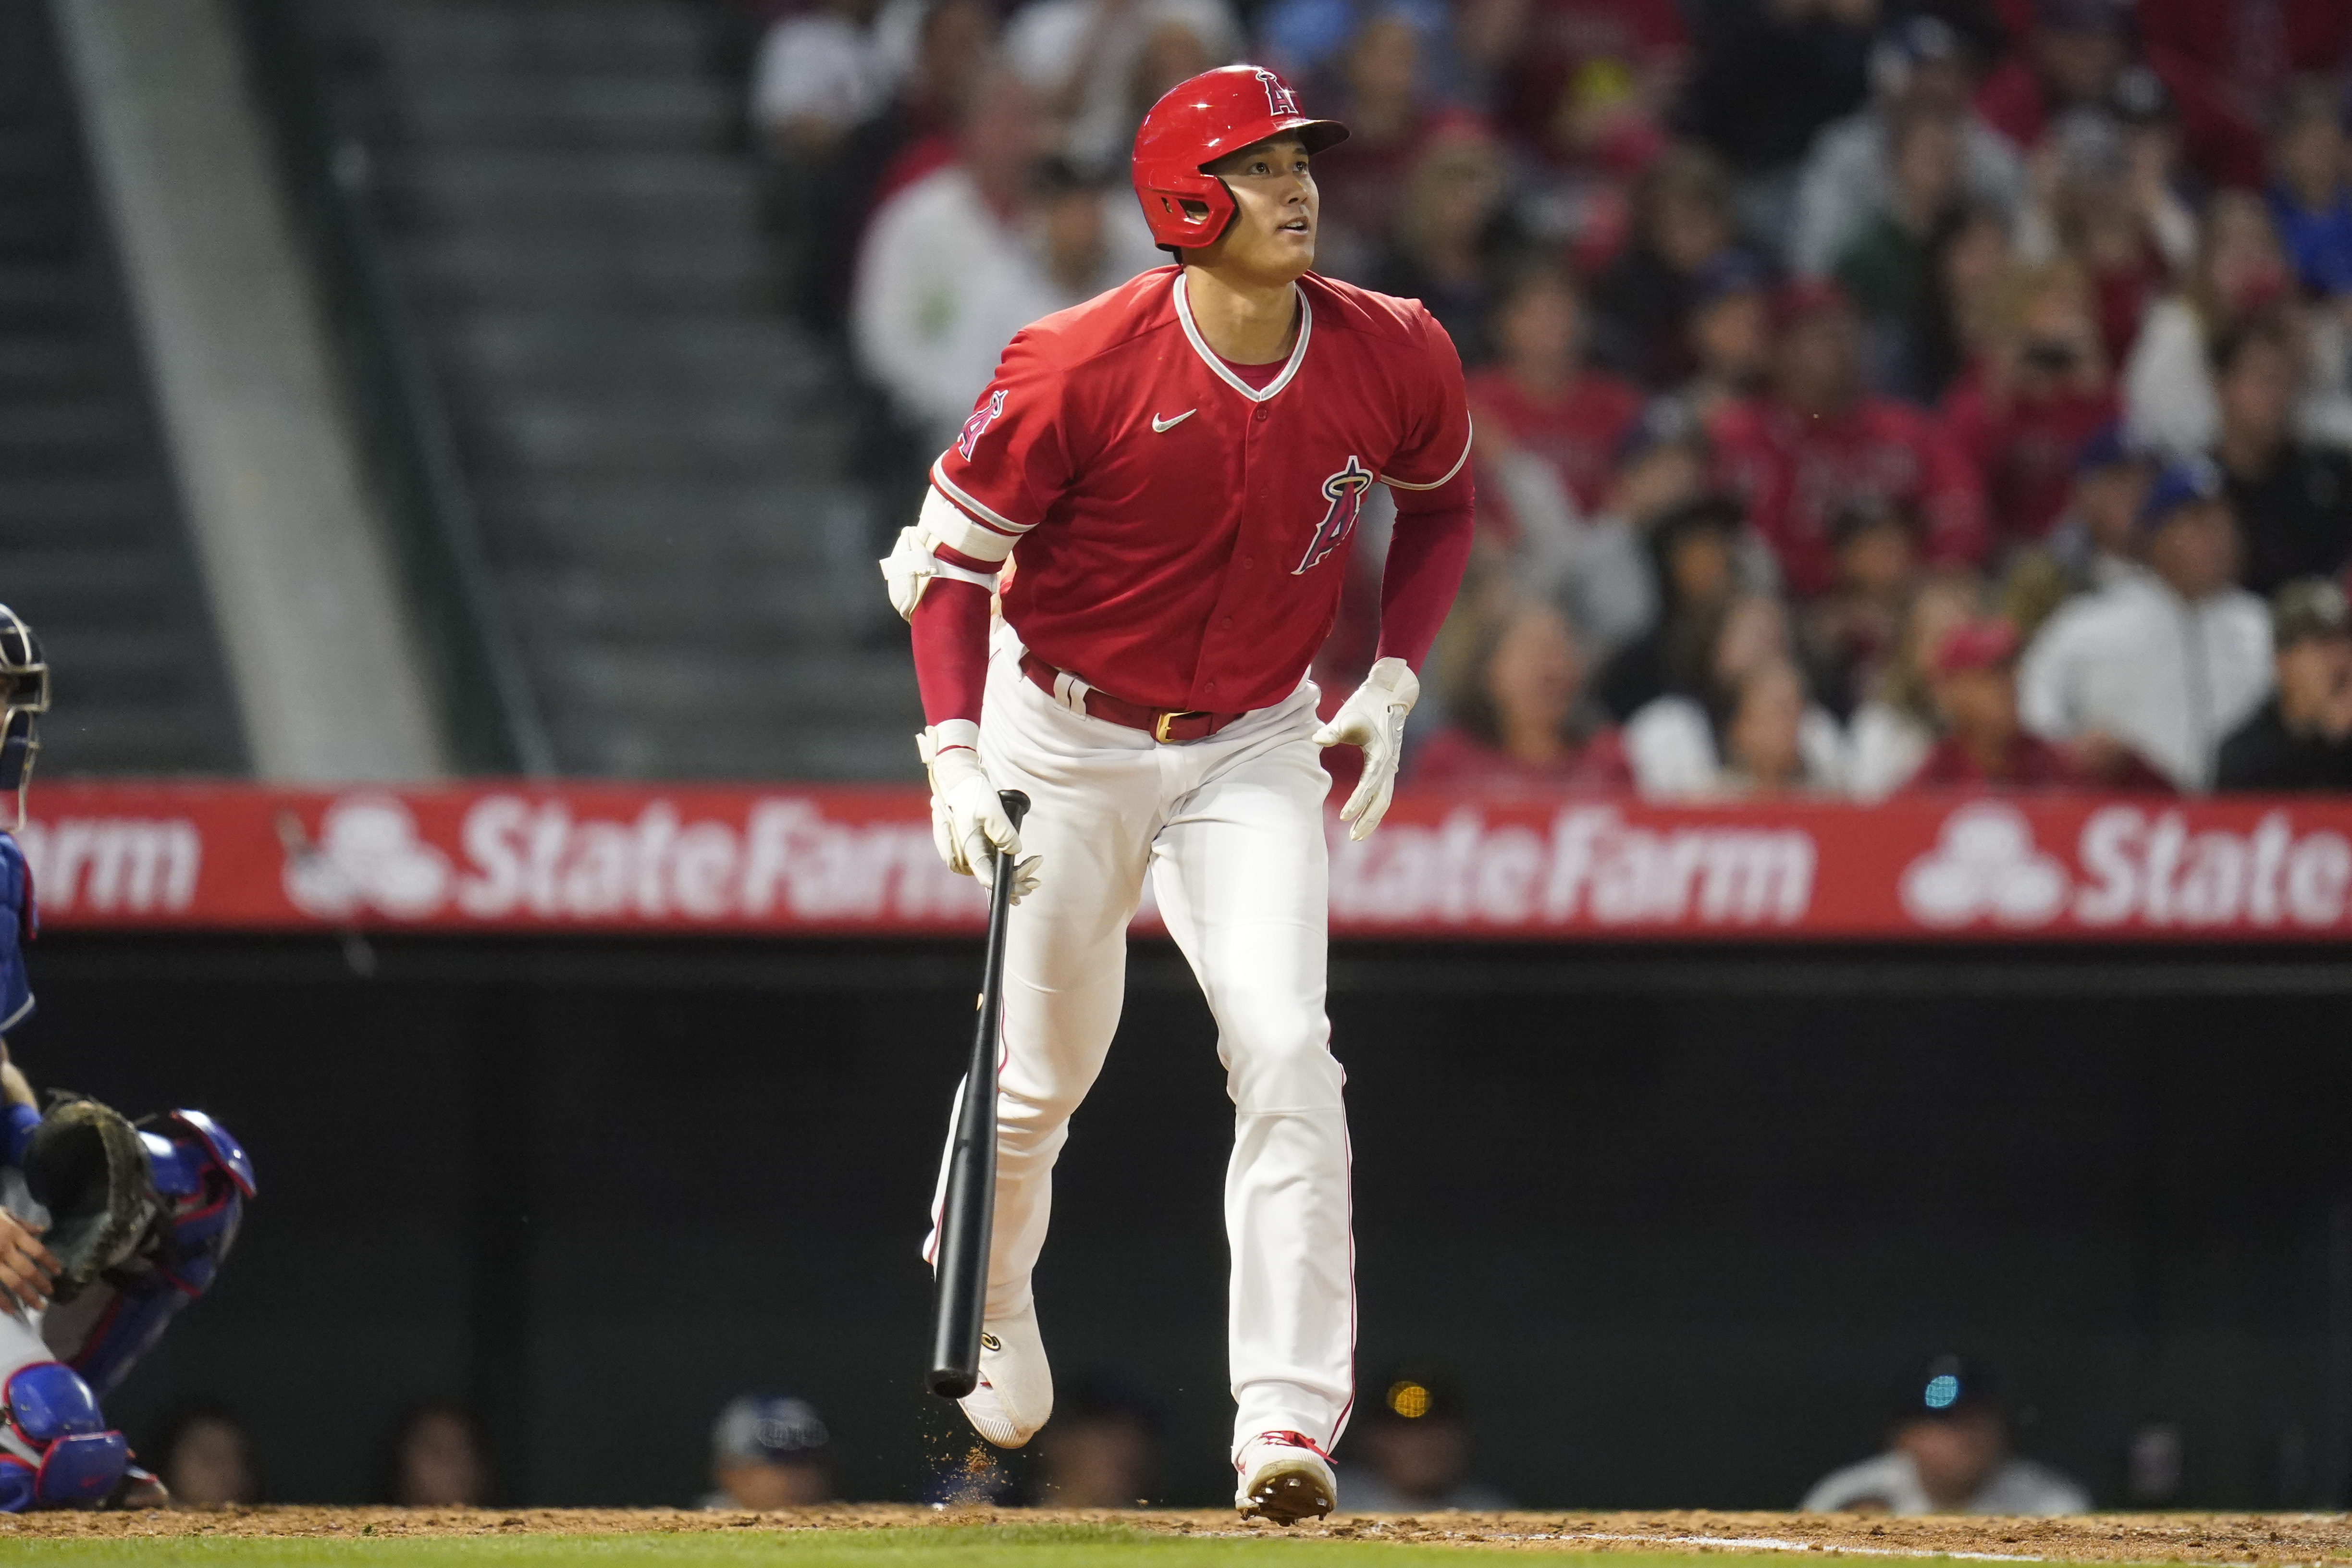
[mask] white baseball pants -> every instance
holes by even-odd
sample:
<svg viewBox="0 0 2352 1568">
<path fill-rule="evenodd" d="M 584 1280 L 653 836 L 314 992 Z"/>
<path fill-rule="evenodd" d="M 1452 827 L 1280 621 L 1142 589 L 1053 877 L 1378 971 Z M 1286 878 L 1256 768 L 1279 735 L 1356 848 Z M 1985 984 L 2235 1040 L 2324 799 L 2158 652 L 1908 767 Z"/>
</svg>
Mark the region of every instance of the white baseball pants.
<svg viewBox="0 0 2352 1568">
<path fill-rule="evenodd" d="M 1202 741 L 1162 745 L 1141 732 L 1071 711 L 1020 674 L 1017 643 L 1000 636 L 988 678 L 980 752 L 993 784 L 1026 793 L 1034 804 L 1020 831 L 1025 849 L 1042 854 L 1039 887 L 1011 912 L 1006 957 L 996 1197 L 986 1317 L 994 1320 L 1025 1308 L 1050 1217 L 1053 1171 L 1071 1117 L 1101 1070 L 1122 1007 L 1128 928 L 1150 872 L 1165 922 L 1202 986 L 1215 1020 L 1236 1126 L 1223 1202 L 1232 1258 L 1229 1306 L 1230 1385 L 1238 1405 L 1234 1446 L 1265 1430 L 1297 1431 L 1328 1450 L 1343 1431 L 1352 1397 L 1354 1309 L 1349 1153 L 1339 1065 L 1329 1052 L 1327 1012 L 1328 873 L 1322 807 L 1328 781 L 1309 738 L 1318 725 L 1311 685 Z"/>
</svg>

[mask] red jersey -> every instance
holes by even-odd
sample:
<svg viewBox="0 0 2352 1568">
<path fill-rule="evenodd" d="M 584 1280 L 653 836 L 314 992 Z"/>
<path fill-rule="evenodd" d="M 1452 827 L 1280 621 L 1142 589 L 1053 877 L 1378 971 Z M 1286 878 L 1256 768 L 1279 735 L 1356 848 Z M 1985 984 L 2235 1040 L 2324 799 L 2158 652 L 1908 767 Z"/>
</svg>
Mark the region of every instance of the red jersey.
<svg viewBox="0 0 2352 1568">
<path fill-rule="evenodd" d="M 1009 344 L 961 440 L 932 466 L 933 487 L 983 530 L 1018 542 L 1018 569 L 1004 594 L 1004 616 L 1032 653 L 1115 697 L 1163 710 L 1236 711 L 1271 705 L 1295 690 L 1334 623 L 1353 534 L 1370 485 L 1435 490 L 1463 472 L 1471 430 L 1460 364 L 1448 335 L 1423 307 L 1307 273 L 1299 281 L 1300 314 L 1295 350 L 1272 380 L 1255 389 L 1214 355 L 1192 321 L 1177 269 L 1167 266 L 1023 330 Z"/>
<path fill-rule="evenodd" d="M 1720 480 L 1746 501 L 1749 523 L 1772 546 L 1791 591 L 1807 597 L 1827 591 L 1835 582 L 1832 527 L 1841 510 L 1854 504 L 1891 505 L 1907 510 L 1918 522 L 1924 555 L 1936 563 L 1975 563 L 1986 552 L 1982 494 L 1970 463 L 1933 417 L 1905 404 L 1865 395 L 1835 416 L 1808 419 L 1770 398 L 1748 399 L 1725 405 L 1710 422 Z"/>
<path fill-rule="evenodd" d="M 1986 392 L 1980 369 L 1971 366 L 1946 395 L 1942 416 L 1954 438 L 1974 464 L 1985 488 L 1995 531 L 2003 541 L 2038 542 L 2063 511 L 2071 495 L 2077 459 L 2087 442 L 2119 416 L 2113 391 L 2091 395 L 2069 390 L 2038 399 L 2014 396 L 1997 408 Z"/>
<path fill-rule="evenodd" d="M 1616 453 L 1625 436 L 1642 416 L 1643 397 L 1631 384 L 1605 374 L 1588 371 L 1580 374 L 1556 399 L 1538 400 L 1504 369 L 1485 370 L 1469 379 L 1469 396 L 1481 422 L 1509 436 L 1515 444 L 1553 465 L 1580 510 L 1589 515 L 1600 508 L 1614 469 Z"/>
</svg>

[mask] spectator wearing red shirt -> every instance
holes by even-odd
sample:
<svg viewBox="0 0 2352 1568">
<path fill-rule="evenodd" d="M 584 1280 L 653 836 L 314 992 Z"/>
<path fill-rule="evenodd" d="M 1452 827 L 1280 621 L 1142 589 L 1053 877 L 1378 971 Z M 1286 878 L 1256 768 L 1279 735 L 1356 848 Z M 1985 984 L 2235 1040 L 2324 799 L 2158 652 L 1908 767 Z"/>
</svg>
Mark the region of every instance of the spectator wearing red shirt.
<svg viewBox="0 0 2352 1568">
<path fill-rule="evenodd" d="M 2170 784 L 2135 754 L 2123 753 L 2118 770 L 2109 779 L 2095 777 L 2064 749 L 2025 731 L 2019 718 L 2016 688 L 2019 639 L 2009 621 L 1990 618 L 1953 627 L 1939 642 L 1930 660 L 1930 689 L 1944 731 L 1906 788 L 1910 791 L 2021 790 L 2102 787 L 2169 792 Z"/>
<path fill-rule="evenodd" d="M 2133 16 L 2145 57 L 2168 82 L 2178 78 L 2198 83 L 2239 126 L 2252 128 L 2273 120 L 2279 100 L 2296 78 L 2340 78 L 2352 63 L 2352 6 L 2340 0 L 2137 0 Z"/>
<path fill-rule="evenodd" d="M 1453 721 L 1435 732 L 1413 755 L 1406 783 L 1418 789 L 1486 794 L 1547 794 L 1629 791 L 1633 781 L 1615 729 L 1601 719 L 1585 698 L 1586 666 L 1569 623 L 1556 609 L 1539 601 L 1518 600 L 1483 627 L 1469 650 L 1461 679 L 1448 703 Z"/>
<path fill-rule="evenodd" d="M 1954 439 L 1973 463 L 1985 492 L 1996 545 L 2039 542 L 2065 510 L 2080 456 L 2093 437 L 2116 421 L 2118 405 L 2088 282 L 2079 267 L 2063 260 L 2037 266 L 2017 265 L 2000 280 L 1990 301 L 1982 355 L 1960 376 L 1944 400 L 1941 415 Z"/>
<path fill-rule="evenodd" d="M 1836 579 L 1832 524 L 1840 510 L 1861 504 L 1905 510 L 1920 521 L 1922 556 L 1930 564 L 1972 564 L 1986 552 L 1982 492 L 1974 468 L 1936 419 L 1919 409 L 1863 391 L 1857 326 L 1850 305 L 1836 286 L 1811 281 L 1789 286 L 1780 297 L 1780 331 L 1769 394 L 1724 407 L 1710 426 L 1722 482 L 1745 499 L 1750 525 L 1772 549 L 1790 590 L 1807 598 L 1826 592 Z"/>
<path fill-rule="evenodd" d="M 1468 394 L 1482 440 L 1498 439 L 1550 465 L 1581 515 L 1591 516 L 1601 507 L 1612 479 L 1614 457 L 1642 416 L 1643 397 L 1629 384 L 1582 363 L 1583 310 L 1579 290 L 1565 274 L 1542 267 L 1523 273 L 1505 295 L 1494 318 L 1498 363 L 1469 378 Z"/>
</svg>

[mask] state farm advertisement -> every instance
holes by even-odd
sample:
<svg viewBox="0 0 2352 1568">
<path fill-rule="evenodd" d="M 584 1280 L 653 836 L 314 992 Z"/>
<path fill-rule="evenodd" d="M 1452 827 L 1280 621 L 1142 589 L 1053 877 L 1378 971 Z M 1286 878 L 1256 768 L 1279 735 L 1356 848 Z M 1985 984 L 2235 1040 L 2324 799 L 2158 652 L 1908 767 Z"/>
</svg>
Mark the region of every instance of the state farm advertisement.
<svg viewBox="0 0 2352 1568">
<path fill-rule="evenodd" d="M 1332 929 L 1336 936 L 1561 940 L 2340 940 L 2352 928 L 2352 800 L 2042 796 L 1906 799 L 1874 807 L 1822 803 L 1675 808 L 1612 799 L 1490 800 L 1403 795 L 1371 841 L 1355 845 L 1329 821 Z M 423 789 L 283 790 L 255 785 L 38 784 L 22 839 L 47 926 L 56 930 L 371 931 L 914 936 L 975 932 L 984 921 L 982 895 L 939 862 L 919 789 L 485 784 Z M 1160 929 L 1148 886 L 1138 930 Z"/>
</svg>

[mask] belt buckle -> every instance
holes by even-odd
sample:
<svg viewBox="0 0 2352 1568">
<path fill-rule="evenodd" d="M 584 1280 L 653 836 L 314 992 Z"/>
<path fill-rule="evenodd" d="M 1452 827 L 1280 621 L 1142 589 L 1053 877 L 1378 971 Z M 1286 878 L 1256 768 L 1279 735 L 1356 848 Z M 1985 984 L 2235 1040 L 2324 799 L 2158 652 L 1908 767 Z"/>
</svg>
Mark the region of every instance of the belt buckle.
<svg viewBox="0 0 2352 1568">
<path fill-rule="evenodd" d="M 1171 744 L 1168 731 L 1171 722 L 1180 719 L 1196 716 L 1200 710 L 1164 710 L 1159 713 L 1151 731 L 1156 742 Z"/>
</svg>

